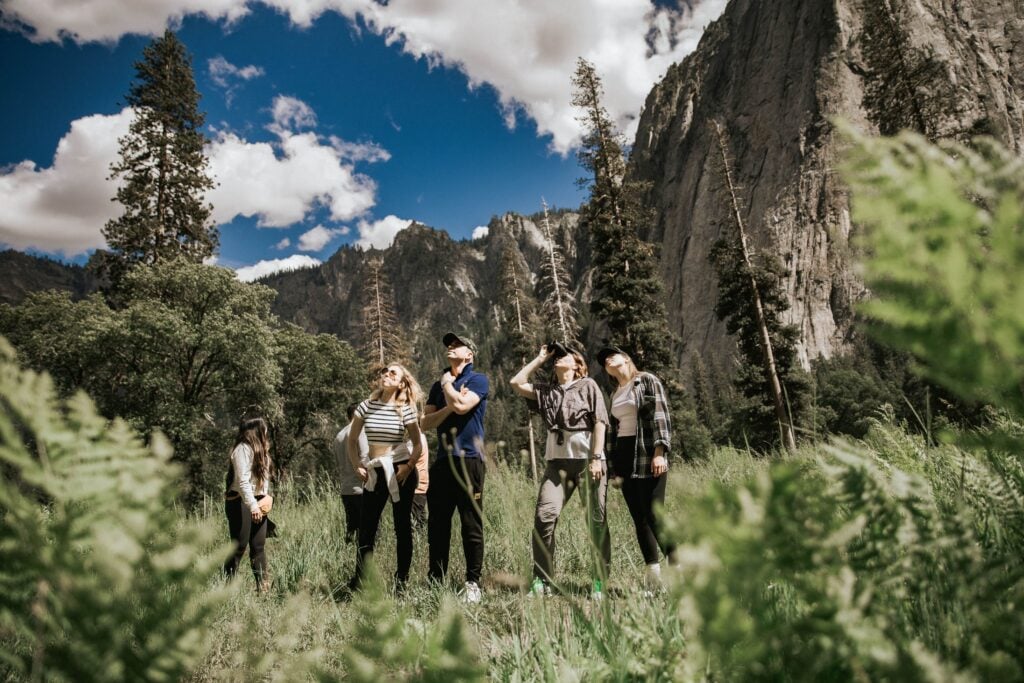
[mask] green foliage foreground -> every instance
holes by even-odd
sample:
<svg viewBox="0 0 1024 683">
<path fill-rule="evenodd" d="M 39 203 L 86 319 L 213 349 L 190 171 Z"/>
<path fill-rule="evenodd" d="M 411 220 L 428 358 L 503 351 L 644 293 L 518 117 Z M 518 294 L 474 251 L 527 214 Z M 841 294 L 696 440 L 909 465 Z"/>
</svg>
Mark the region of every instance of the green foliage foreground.
<svg viewBox="0 0 1024 683">
<path fill-rule="evenodd" d="M 1023 265 L 1020 164 L 1010 156 L 952 148 L 943 151 L 911 138 L 860 142 L 850 174 L 854 190 L 871 198 L 854 206 L 873 259 L 868 281 L 880 296 L 867 311 L 893 346 L 912 353 L 929 378 L 966 398 L 982 398 L 998 411 L 992 431 L 935 441 L 911 435 L 885 416 L 870 421 L 863 441 L 806 445 L 790 457 L 770 460 L 723 448 L 701 462 L 672 469 L 666 515 L 681 548 L 664 594 L 643 595 L 640 561 L 621 496 L 612 491 L 609 516 L 615 551 L 609 597 L 595 604 L 586 599 L 589 551 L 579 506 L 569 505 L 559 526 L 559 596 L 531 601 L 522 594 L 534 490 L 525 477 L 498 466 L 489 473 L 485 516 L 488 576 L 482 606 L 458 606 L 449 587 L 415 583 L 399 601 L 377 585 L 350 599 L 339 589 L 352 570 L 355 549 L 342 543 L 341 504 L 332 485 L 282 492 L 274 513 L 283 533 L 269 545 L 274 589 L 258 596 L 243 578 L 226 590 L 215 569 L 226 549 L 213 538 L 226 536 L 220 511 L 185 520 L 171 507 L 176 475 L 158 436 L 148 451 L 121 421 L 107 425 L 81 395 L 59 404 L 46 377 L 18 369 L 6 344 L 0 353 L 0 456 L 4 470 L 0 493 L 0 635 L 3 675 L 10 680 L 308 680 L 655 680 L 773 680 L 1024 681 L 1024 466 L 1021 459 L 1020 358 L 1024 357 L 1023 307 L 1012 305 Z M 378 550 L 383 576 L 395 559 L 390 523 L 383 524 Z M 424 542 L 419 538 L 414 572 L 425 575 Z"/>
</svg>

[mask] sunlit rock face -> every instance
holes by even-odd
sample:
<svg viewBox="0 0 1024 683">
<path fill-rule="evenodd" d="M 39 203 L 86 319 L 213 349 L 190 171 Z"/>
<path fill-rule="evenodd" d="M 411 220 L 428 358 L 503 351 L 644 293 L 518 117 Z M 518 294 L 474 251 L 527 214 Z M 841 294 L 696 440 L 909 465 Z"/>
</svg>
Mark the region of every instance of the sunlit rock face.
<svg viewBox="0 0 1024 683">
<path fill-rule="evenodd" d="M 717 298 L 717 281 L 707 255 L 714 241 L 734 230 L 730 204 L 722 193 L 721 165 L 709 122 L 718 118 L 729 131 L 731 161 L 740 190 L 741 213 L 756 249 L 778 255 L 785 268 L 790 321 L 801 329 L 800 358 L 805 365 L 815 358 L 841 353 L 851 331 L 853 305 L 866 294 L 856 269 L 856 227 L 850 223 L 849 198 L 839 175 L 844 141 L 831 122 L 841 118 L 862 131 L 891 133 L 909 127 L 934 138 L 967 138 L 979 134 L 994 135 L 1021 152 L 1023 116 L 1021 76 L 1024 72 L 1024 4 L 995 0 L 732 0 L 721 18 L 708 28 L 697 50 L 670 71 L 648 96 L 633 149 L 633 174 L 652 183 L 650 194 L 658 218 L 644 236 L 660 245 L 671 325 L 682 341 L 676 353 L 685 367 L 693 353 L 727 370 L 735 348 L 713 311 Z"/>
</svg>

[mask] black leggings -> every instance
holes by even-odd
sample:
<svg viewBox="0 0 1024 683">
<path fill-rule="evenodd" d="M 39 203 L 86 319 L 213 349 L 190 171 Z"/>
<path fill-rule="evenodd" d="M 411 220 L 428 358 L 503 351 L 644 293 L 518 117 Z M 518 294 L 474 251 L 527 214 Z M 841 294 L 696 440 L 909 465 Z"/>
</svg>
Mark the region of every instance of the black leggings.
<svg viewBox="0 0 1024 683">
<path fill-rule="evenodd" d="M 347 494 L 341 495 L 346 519 L 346 525 L 345 542 L 349 543 L 357 540 L 360 524 L 360 517 L 362 502 L 362 494 Z"/>
<path fill-rule="evenodd" d="M 267 561 L 265 553 L 265 544 L 268 528 L 267 517 L 263 516 L 260 522 L 254 524 L 249 508 L 243 505 L 243 500 L 239 497 L 232 500 L 225 500 L 225 509 L 231 538 L 237 543 L 233 553 L 224 564 L 223 571 L 228 576 L 234 576 L 248 546 L 251 567 L 258 586 L 262 586 L 265 578 L 269 578 Z"/>
<path fill-rule="evenodd" d="M 365 572 L 366 559 L 374 550 L 380 520 L 384 509 L 390 498 L 386 480 L 382 469 L 378 469 L 376 485 L 373 490 L 365 489 L 361 497 L 360 524 L 359 528 L 356 572 L 351 585 L 357 588 Z M 407 580 L 411 566 L 413 555 L 412 509 L 414 493 L 418 483 L 418 474 L 414 467 L 400 487 L 400 500 L 392 503 L 392 509 L 397 549 L 396 582 L 403 583 Z"/>
<path fill-rule="evenodd" d="M 636 437 L 618 437 L 613 455 L 613 465 L 616 475 L 622 477 L 622 492 L 635 527 L 637 538 L 645 563 L 649 565 L 660 561 L 659 549 L 667 556 L 671 555 L 675 548 L 664 537 L 662 526 L 654 511 L 655 504 L 664 505 L 668 476 L 667 472 L 658 477 L 636 478 L 631 477 L 635 455 Z"/>
</svg>

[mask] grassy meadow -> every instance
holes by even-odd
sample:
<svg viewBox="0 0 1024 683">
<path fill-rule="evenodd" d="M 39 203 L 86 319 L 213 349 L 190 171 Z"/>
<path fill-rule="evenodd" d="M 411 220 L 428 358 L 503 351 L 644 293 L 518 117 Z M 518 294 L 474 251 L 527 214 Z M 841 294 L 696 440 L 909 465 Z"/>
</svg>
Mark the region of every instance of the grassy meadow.
<svg viewBox="0 0 1024 683">
<path fill-rule="evenodd" d="M 707 462 L 673 464 L 666 513 L 681 545 L 679 566 L 666 569 L 667 592 L 645 597 L 642 582 L 643 563 L 620 491 L 610 490 L 609 513 L 613 547 L 612 577 L 604 601 L 589 600 L 590 557 L 582 503 L 574 498 L 559 522 L 556 559 L 561 592 L 552 598 L 534 599 L 524 594 L 531 567 L 529 542 L 536 488 L 526 475 L 492 465 L 485 488 L 486 553 L 483 603 L 465 606 L 456 597 L 463 571 L 460 545 L 454 541 L 450 584 L 441 589 L 426 584 L 426 530 L 418 533 L 412 582 L 406 594 L 395 600 L 388 580 L 353 597 L 343 586 L 354 566 L 354 547 L 343 543 L 343 509 L 330 482 L 298 483 L 283 492 L 273 513 L 282 535 L 267 542 L 274 583 L 270 595 L 256 595 L 250 574 L 236 581 L 211 626 L 207 651 L 190 680 L 290 679 L 301 671 L 313 678 L 546 680 L 973 680 L 981 671 L 1009 681 L 1021 675 L 1016 659 L 975 634 L 981 623 L 1020 624 L 1020 609 L 1001 601 L 980 605 L 1019 580 L 1020 520 L 1005 519 L 1019 499 L 1020 468 L 1012 460 L 998 459 L 1017 473 L 1007 477 L 953 445 L 932 445 L 896 425 L 878 420 L 863 443 L 807 444 L 792 456 L 755 457 L 742 450 L 720 449 Z M 380 573 L 389 580 L 394 564 L 394 540 L 387 512 L 378 547 Z M 227 535 L 221 513 L 214 510 L 189 521 Z M 220 590 L 224 583 L 214 579 L 208 590 Z M 1020 632 L 1002 638 L 1019 643 Z"/>
<path fill-rule="evenodd" d="M 457 597 L 465 573 L 456 515 L 453 519 L 452 560 L 448 585 L 442 588 L 428 585 L 426 529 L 417 530 L 413 572 L 407 592 L 397 600 L 391 592 L 389 579 L 394 570 L 395 546 L 390 510 L 385 512 L 378 539 L 377 562 L 383 581 L 366 595 L 351 596 L 344 585 L 354 570 L 355 546 L 344 542 L 344 510 L 332 481 L 296 482 L 280 493 L 271 516 L 279 526 L 280 537 L 267 541 L 274 586 L 269 595 L 257 595 L 247 561 L 212 630 L 210 652 L 192 678 L 198 681 L 246 678 L 236 656 L 239 623 L 259 625 L 246 636 L 247 648 L 274 653 L 280 662 L 252 662 L 253 674 L 261 668 L 284 676 L 290 659 L 314 658 L 317 665 L 341 676 L 345 670 L 345 651 L 359 646 L 358 630 L 365 625 L 367 600 L 378 602 L 373 616 L 415 625 L 436 622 L 443 609 L 456 612 L 464 622 L 465 635 L 487 675 L 500 680 L 570 680 L 607 666 L 608 671 L 629 672 L 636 653 L 629 640 L 643 633 L 662 640 L 651 652 L 668 649 L 663 662 L 640 663 L 638 671 L 670 666 L 685 658 L 686 645 L 672 600 L 666 595 L 643 597 L 643 561 L 620 489 L 610 487 L 608 507 L 614 554 L 606 600 L 599 603 L 589 600 L 591 563 L 582 496 L 575 495 L 563 512 L 556 534 L 556 558 L 560 595 L 536 601 L 525 594 L 532 567 L 530 544 L 536 488 L 529 476 L 492 462 L 486 475 L 484 508 L 486 549 L 482 604 L 464 606 Z M 738 450 L 722 449 L 709 462 L 673 465 L 666 502 L 667 514 L 683 524 L 689 503 L 715 486 L 743 481 L 766 470 L 769 461 Z M 185 522 L 211 528 L 223 539 L 228 534 L 223 514 L 212 500 L 199 515 Z M 275 622 L 273 614 L 299 609 L 302 633 L 295 633 L 291 621 Z M 220 590 L 223 581 L 213 581 L 209 590 Z M 800 459 L 812 457 L 809 450 L 793 457 Z"/>
</svg>

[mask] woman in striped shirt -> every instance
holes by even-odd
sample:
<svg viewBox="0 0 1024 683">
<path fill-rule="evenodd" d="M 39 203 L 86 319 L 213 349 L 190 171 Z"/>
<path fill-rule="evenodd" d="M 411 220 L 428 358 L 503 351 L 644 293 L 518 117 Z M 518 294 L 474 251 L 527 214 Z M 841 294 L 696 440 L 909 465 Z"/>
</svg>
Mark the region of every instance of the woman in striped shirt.
<svg viewBox="0 0 1024 683">
<path fill-rule="evenodd" d="M 365 572 L 366 557 L 373 552 L 380 519 L 387 501 L 391 500 L 397 546 L 397 564 L 394 577 L 396 591 L 402 590 L 408 577 L 413 555 L 412 504 L 418 481 L 416 465 L 426 449 L 426 440 L 419 427 L 419 405 L 423 394 L 414 377 L 402 365 L 392 364 L 380 370 L 377 388 L 368 399 L 357 405 L 348 436 L 348 457 L 365 483 L 360 518 L 356 571 L 349 585 L 353 590 L 358 588 Z M 360 461 L 358 445 L 360 433 L 365 432 L 369 445 L 368 459 Z"/>
</svg>

